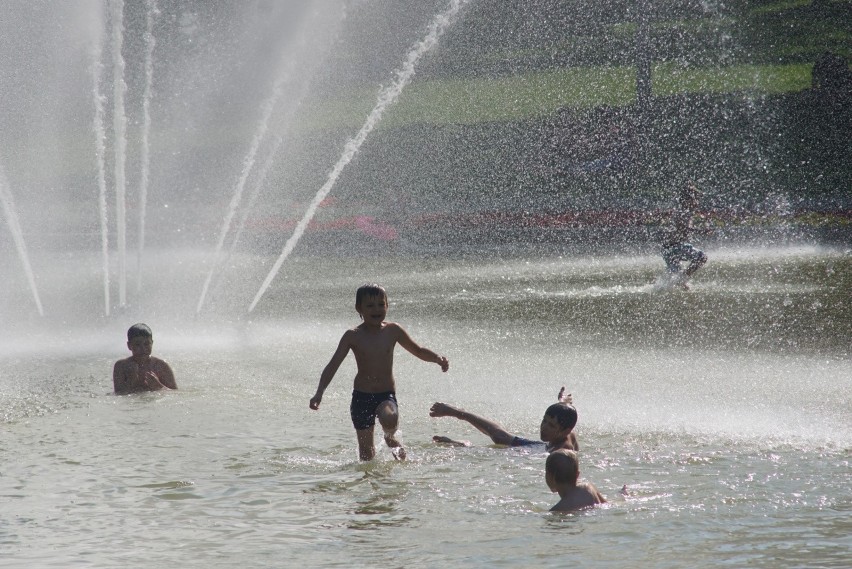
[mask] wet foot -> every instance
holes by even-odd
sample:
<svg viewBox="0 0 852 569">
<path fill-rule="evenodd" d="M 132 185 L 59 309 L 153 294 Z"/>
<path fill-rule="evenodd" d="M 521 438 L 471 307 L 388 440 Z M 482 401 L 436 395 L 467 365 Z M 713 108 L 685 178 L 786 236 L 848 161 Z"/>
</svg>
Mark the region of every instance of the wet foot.
<svg viewBox="0 0 852 569">
<path fill-rule="evenodd" d="M 462 447 L 469 447 L 471 443 L 468 441 L 457 441 L 445 436 L 433 436 L 433 442 L 437 443 L 446 444 Z"/>
<path fill-rule="evenodd" d="M 390 449 L 393 455 L 396 460 L 404 460 L 406 457 L 406 452 L 401 443 L 397 438 L 396 440 L 395 434 L 384 433 L 384 439 L 387 445 Z"/>
</svg>

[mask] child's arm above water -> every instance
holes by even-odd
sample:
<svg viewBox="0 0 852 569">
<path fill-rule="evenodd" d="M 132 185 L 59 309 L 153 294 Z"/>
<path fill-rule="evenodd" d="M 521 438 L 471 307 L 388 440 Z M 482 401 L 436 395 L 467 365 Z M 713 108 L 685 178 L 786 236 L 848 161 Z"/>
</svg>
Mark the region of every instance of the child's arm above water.
<svg viewBox="0 0 852 569">
<path fill-rule="evenodd" d="M 449 367 L 449 363 L 446 357 L 440 356 L 431 350 L 417 344 L 399 324 L 388 324 L 394 327 L 397 333 L 397 340 L 399 344 L 413 355 L 424 361 L 438 364 L 441 368 L 443 372 L 447 372 Z"/>
<path fill-rule="evenodd" d="M 168 363 L 163 360 L 157 359 L 154 375 L 154 379 L 161 385 L 156 389 L 166 388 L 174 390 L 178 389 L 175 379 L 173 370 L 171 368 Z"/>
<path fill-rule="evenodd" d="M 311 399 L 309 404 L 310 408 L 316 410 L 319 408 L 324 392 L 330 383 L 352 346 L 352 336 L 355 331 L 349 330 L 343 334 L 343 335 L 333 356 L 322 372 L 318 387 L 316 393 Z"/>
</svg>

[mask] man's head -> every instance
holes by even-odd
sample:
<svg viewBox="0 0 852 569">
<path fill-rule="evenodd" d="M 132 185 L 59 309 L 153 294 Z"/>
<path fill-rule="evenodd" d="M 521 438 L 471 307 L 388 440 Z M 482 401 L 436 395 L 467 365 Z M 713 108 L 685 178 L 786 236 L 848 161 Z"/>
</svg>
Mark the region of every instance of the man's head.
<svg viewBox="0 0 852 569">
<path fill-rule="evenodd" d="M 574 450 L 559 449 L 550 453 L 546 461 L 546 481 L 551 491 L 557 492 L 560 487 L 576 486 L 579 475 L 579 466 L 577 454 Z"/>
</svg>

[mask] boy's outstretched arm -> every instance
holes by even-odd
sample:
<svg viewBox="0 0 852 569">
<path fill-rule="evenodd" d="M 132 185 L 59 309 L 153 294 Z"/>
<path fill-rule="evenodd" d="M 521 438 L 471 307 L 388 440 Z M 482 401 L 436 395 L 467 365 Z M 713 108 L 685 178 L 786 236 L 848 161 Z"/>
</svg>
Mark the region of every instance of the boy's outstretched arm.
<svg viewBox="0 0 852 569">
<path fill-rule="evenodd" d="M 435 402 L 430 409 L 430 417 L 453 417 L 467 422 L 484 434 L 490 437 L 494 443 L 507 446 L 511 446 L 515 436 L 508 432 L 500 425 L 493 421 L 458 408 L 444 403 Z"/>
<path fill-rule="evenodd" d="M 449 362 L 446 357 L 440 356 L 431 350 L 421 346 L 416 343 L 401 326 L 395 325 L 398 331 L 398 343 L 413 355 L 424 361 L 438 364 L 441 368 L 443 372 L 447 372 L 449 367 Z"/>
<path fill-rule="evenodd" d="M 315 394 L 311 399 L 309 405 L 311 409 L 316 410 L 319 408 L 324 392 L 330 383 L 351 348 L 350 338 L 352 331 L 347 331 L 341 339 L 336 350 L 331 359 L 322 372 L 317 390 Z"/>
</svg>

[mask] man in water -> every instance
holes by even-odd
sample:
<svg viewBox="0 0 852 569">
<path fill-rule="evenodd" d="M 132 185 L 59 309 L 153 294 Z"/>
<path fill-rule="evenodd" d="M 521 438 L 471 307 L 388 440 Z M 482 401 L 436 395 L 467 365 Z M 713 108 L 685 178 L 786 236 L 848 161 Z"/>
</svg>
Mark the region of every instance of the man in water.
<svg viewBox="0 0 852 569">
<path fill-rule="evenodd" d="M 692 245 L 689 241 L 695 230 L 694 223 L 697 218 L 703 221 L 703 216 L 697 213 L 699 191 L 691 180 L 680 192 L 677 206 L 672 213 L 662 243 L 661 253 L 667 267 L 667 271 L 673 284 L 685 290 L 689 289 L 688 281 L 707 261 L 706 254 Z M 690 262 L 685 270 L 681 271 L 681 264 L 684 260 Z"/>
</svg>

